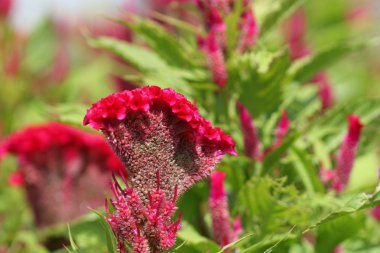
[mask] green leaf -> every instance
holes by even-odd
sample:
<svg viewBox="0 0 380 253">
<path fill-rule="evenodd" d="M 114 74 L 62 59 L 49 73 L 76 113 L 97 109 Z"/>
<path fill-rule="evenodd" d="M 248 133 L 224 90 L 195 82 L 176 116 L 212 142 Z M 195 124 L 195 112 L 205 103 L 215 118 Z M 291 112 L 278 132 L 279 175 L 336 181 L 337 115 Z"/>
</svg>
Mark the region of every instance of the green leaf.
<svg viewBox="0 0 380 253">
<path fill-rule="evenodd" d="M 235 241 L 224 246 L 218 253 L 222 253 L 228 251 L 226 250 L 231 249 L 235 247 L 236 247 L 241 244 L 248 239 L 254 235 L 252 234 L 248 234 L 250 235 L 243 236 L 243 237 L 236 240 Z"/>
<path fill-rule="evenodd" d="M 76 244 L 72 236 L 69 224 L 67 226 L 69 238 L 70 244 L 72 251 L 69 250 L 69 252 L 75 253 L 79 253 L 82 251 L 80 251 L 78 246 Z"/>
<path fill-rule="evenodd" d="M 309 81 L 312 77 L 320 71 L 324 69 L 351 53 L 369 47 L 373 46 L 379 43 L 379 39 L 375 37 L 375 39 L 357 42 L 343 42 L 332 46 L 322 50 L 309 57 L 298 60 L 292 65 L 288 72 L 288 77 L 294 80 L 301 82 Z"/>
<path fill-rule="evenodd" d="M 229 77 L 232 85 L 231 89 L 236 89 L 239 95 L 239 99 L 248 109 L 253 117 L 255 118 L 263 114 L 269 114 L 277 110 L 282 103 L 283 97 L 283 81 L 287 70 L 290 64 L 287 50 L 281 50 L 276 52 L 262 51 L 255 53 L 248 53 L 238 58 L 233 59 L 229 64 Z M 255 104 L 251 102 L 255 100 Z"/>
<path fill-rule="evenodd" d="M 124 60 L 128 62 L 138 69 L 148 71 L 157 71 L 161 69 L 168 69 L 169 67 L 167 63 L 159 56 L 154 52 L 150 50 L 134 44 L 107 37 L 101 37 L 93 39 L 89 37 L 88 42 L 92 47 L 105 49 L 119 56 Z"/>
<path fill-rule="evenodd" d="M 378 186 L 373 194 L 369 194 L 363 193 L 357 195 L 351 198 L 344 206 L 337 210 L 330 213 L 326 216 L 314 224 L 308 227 L 304 232 L 305 233 L 322 225 L 329 222 L 345 216 L 359 212 L 361 210 L 368 208 L 373 207 L 380 204 L 380 184 Z"/>
<path fill-rule="evenodd" d="M 183 222 L 182 223 L 182 227 L 180 231 L 178 231 L 177 237 L 181 240 L 185 242 L 185 244 L 183 247 L 187 246 L 191 246 L 199 252 L 206 253 L 213 253 L 218 252 L 220 251 L 220 247 L 213 241 L 209 240 L 208 238 L 204 237 L 197 232 L 189 223 Z"/>
<path fill-rule="evenodd" d="M 289 154 L 294 164 L 295 169 L 298 171 L 299 175 L 303 182 L 307 191 L 311 193 L 314 193 L 318 191 L 321 192 L 324 190 L 324 186 L 322 184 L 318 175 L 318 169 L 313 165 L 312 161 L 312 157 L 303 149 L 293 146 L 290 150 Z"/>
<path fill-rule="evenodd" d="M 164 29 L 163 26 L 151 20 L 139 18 L 138 16 L 131 16 L 132 20 L 128 22 L 121 22 L 130 28 L 143 38 L 144 40 L 152 49 L 155 52 L 170 65 L 181 67 L 188 66 L 190 65 L 189 56 L 185 51 L 183 45 L 184 41 L 179 37 L 176 36 L 172 33 Z"/>
<path fill-rule="evenodd" d="M 304 0 L 279 0 L 277 1 L 268 1 L 269 6 L 270 4 L 270 9 L 267 14 L 263 19 L 261 26 L 260 24 L 260 29 L 261 37 L 264 37 L 268 33 L 281 21 L 285 18 L 291 13 L 298 7 L 306 1 Z"/>
<path fill-rule="evenodd" d="M 287 151 L 300 136 L 300 133 L 294 132 L 289 132 L 282 142 L 281 146 L 278 147 L 265 156 L 263 164 L 263 169 L 261 173 L 261 175 L 265 175 L 269 173 L 280 161 L 285 152 Z"/>
<path fill-rule="evenodd" d="M 334 220 L 327 223 L 323 224 L 318 227 L 316 235 L 315 252 L 318 253 L 333 252 L 334 248 L 345 240 L 354 236 L 357 235 L 364 226 L 364 215 L 360 215 L 349 215 L 340 217 Z"/>
<path fill-rule="evenodd" d="M 106 238 L 107 242 L 108 253 L 117 253 L 119 252 L 116 245 L 117 245 L 116 239 L 112 230 L 107 221 L 105 220 L 104 216 L 105 215 L 100 212 L 96 210 L 92 209 L 92 210 L 99 218 L 99 220 L 106 234 Z"/>
<path fill-rule="evenodd" d="M 261 178 L 254 177 L 247 182 L 241 189 L 238 194 L 238 199 L 236 205 L 236 212 L 242 215 L 244 229 L 250 228 L 255 230 L 246 230 L 247 234 L 251 232 L 255 234 L 255 240 L 258 240 L 274 233 L 279 234 L 288 232 L 290 228 L 290 224 L 297 225 L 306 224 L 308 214 L 305 208 L 308 209 L 304 204 L 304 196 L 301 195 L 294 186 L 285 186 L 285 179 L 279 179 L 275 180 L 267 177 Z"/>
</svg>

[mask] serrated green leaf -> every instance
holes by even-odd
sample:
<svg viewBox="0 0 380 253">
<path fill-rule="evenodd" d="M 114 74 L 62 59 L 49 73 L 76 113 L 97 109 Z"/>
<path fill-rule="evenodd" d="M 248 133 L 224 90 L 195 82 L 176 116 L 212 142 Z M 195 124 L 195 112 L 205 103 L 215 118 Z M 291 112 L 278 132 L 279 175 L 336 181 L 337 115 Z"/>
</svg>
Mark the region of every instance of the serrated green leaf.
<svg viewBox="0 0 380 253">
<path fill-rule="evenodd" d="M 191 65 L 188 56 L 185 51 L 182 45 L 183 41 L 172 33 L 164 29 L 163 26 L 151 20 L 139 18 L 138 16 L 132 16 L 132 20 L 129 22 L 122 22 L 134 31 L 143 38 L 146 43 L 151 47 L 153 51 L 159 55 L 170 65 L 179 67 L 183 67 Z"/>
<path fill-rule="evenodd" d="M 379 43 L 377 37 L 375 39 L 357 42 L 353 42 L 349 41 L 340 43 L 322 50 L 309 57 L 300 59 L 294 63 L 291 67 L 288 72 L 288 78 L 301 82 L 309 81 L 315 74 L 324 69 L 351 53 L 369 47 L 373 46 Z"/>
<path fill-rule="evenodd" d="M 260 31 L 261 37 L 263 37 L 269 32 L 281 21 L 291 13 L 298 7 L 306 1 L 304 0 L 279 0 L 277 1 L 268 1 L 268 4 L 270 4 L 270 12 L 269 10 L 267 14 L 263 19 L 262 23 L 260 26 Z"/>
<path fill-rule="evenodd" d="M 92 209 L 93 212 L 97 215 L 98 215 L 99 219 L 100 222 L 105 231 L 107 243 L 108 253 L 117 253 L 119 252 L 116 245 L 117 245 L 117 243 L 113 232 L 108 223 L 104 218 L 104 215 L 100 212 L 96 210 Z"/>
<path fill-rule="evenodd" d="M 343 207 L 336 211 L 332 212 L 314 224 L 308 227 L 304 232 L 305 233 L 322 225 L 326 223 L 348 215 L 356 213 L 361 210 L 375 206 L 380 204 L 380 185 L 379 185 L 373 194 L 369 194 L 363 193 L 357 195 L 351 198 Z"/>
<path fill-rule="evenodd" d="M 218 253 L 222 253 L 227 251 L 228 250 L 236 247 L 241 244 L 248 239 L 254 235 L 252 234 L 248 234 L 250 235 L 243 236 L 243 237 L 236 240 L 235 241 L 228 244 L 223 247 Z"/>
<path fill-rule="evenodd" d="M 182 227 L 180 231 L 178 231 L 177 237 L 186 243 L 185 244 L 185 245 L 189 245 L 196 249 L 198 252 L 207 253 L 213 253 L 218 252 L 220 251 L 220 247 L 213 241 L 212 241 L 207 238 L 200 235 L 189 223 L 183 222 L 182 223 Z"/>
</svg>

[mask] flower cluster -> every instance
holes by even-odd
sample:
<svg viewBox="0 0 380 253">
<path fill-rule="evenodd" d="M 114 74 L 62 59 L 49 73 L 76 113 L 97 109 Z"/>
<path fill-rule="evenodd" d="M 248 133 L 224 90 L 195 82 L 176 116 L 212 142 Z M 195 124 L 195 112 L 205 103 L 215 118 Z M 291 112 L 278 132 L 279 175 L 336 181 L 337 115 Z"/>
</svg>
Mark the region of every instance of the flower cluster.
<svg viewBox="0 0 380 253">
<path fill-rule="evenodd" d="M 225 153 L 235 154 L 233 140 L 219 128 L 213 128 L 210 122 L 200 116 L 196 108 L 183 96 L 170 89 L 164 89 L 154 86 L 148 86 L 142 88 L 113 94 L 94 104 L 88 111 L 83 124 L 89 124 L 96 129 L 100 129 L 105 135 L 108 141 L 123 163 L 128 173 L 128 178 L 131 186 L 123 191 L 115 182 L 114 191 L 117 199 L 113 202 L 116 212 L 110 215 L 109 221 L 120 243 L 119 247 L 122 251 L 125 243 L 131 244 L 135 252 L 147 252 L 168 249 L 174 245 L 176 232 L 179 228 L 179 222 L 169 222 L 176 209 L 175 202 L 178 197 L 196 182 L 209 176 L 217 163 Z"/>
<path fill-rule="evenodd" d="M 172 217 L 177 209 L 175 205 L 177 198 L 177 187 L 174 188 L 172 199 L 166 198 L 163 191 L 160 188 L 160 176 L 157 171 L 157 185 L 155 189 L 148 193 L 148 201 L 146 204 L 132 188 L 128 187 L 128 182 L 124 179 L 127 188 L 123 190 L 114 178 L 113 190 L 116 198 L 110 201 L 115 211 L 111 213 L 108 208 L 108 203 L 106 203 L 107 216 L 106 218 L 110 225 L 118 241 L 118 245 L 120 252 L 127 252 L 125 244 L 131 245 L 133 252 L 138 253 L 160 252 L 171 248 L 175 244 L 177 231 L 180 229 L 180 224 L 181 214 L 177 221 L 171 221 Z"/>
<path fill-rule="evenodd" d="M 13 134 L 4 141 L 0 148 L 0 158 L 8 153 L 17 156 L 19 163 L 19 171 L 11 177 L 11 182 L 24 185 L 31 205 L 34 212 L 36 222 L 38 226 L 45 226 L 67 221 L 87 212 L 89 206 L 95 207 L 101 205 L 104 193 L 107 189 L 108 179 L 112 172 L 125 174 L 123 166 L 107 144 L 100 136 L 86 133 L 66 125 L 54 123 L 29 127 Z M 96 189 L 92 186 L 96 184 Z"/>
<path fill-rule="evenodd" d="M 198 44 L 200 49 L 207 54 L 208 65 L 213 77 L 214 82 L 221 87 L 225 86 L 228 81 L 228 75 L 225 60 L 225 53 L 227 50 L 226 25 L 222 17 L 228 15 L 234 7 L 233 1 L 225 0 L 212 1 L 206 0 L 197 0 L 196 3 L 199 10 L 203 15 L 208 34 L 206 39 L 198 35 Z M 251 6 L 249 6 L 248 1 L 243 1 L 244 9 L 240 17 L 239 28 L 241 31 L 237 45 L 237 52 L 244 53 L 251 46 L 255 43 L 259 30 L 256 20 L 253 14 Z"/>
<path fill-rule="evenodd" d="M 184 96 L 177 93 L 171 89 L 164 89 L 154 86 L 148 86 L 142 88 L 113 94 L 94 104 L 85 117 L 84 124 L 90 124 L 93 128 L 102 130 L 111 146 L 118 155 L 126 168 L 133 187 L 145 201 L 148 192 L 154 189 L 155 181 L 155 172 L 159 171 L 162 176 L 162 186 L 167 198 L 172 195 L 174 185 L 178 184 L 178 193 L 181 194 L 196 182 L 208 176 L 217 163 L 225 153 L 235 154 L 233 140 L 219 128 L 213 128 L 210 122 L 200 116 L 195 106 L 190 103 Z"/>
</svg>

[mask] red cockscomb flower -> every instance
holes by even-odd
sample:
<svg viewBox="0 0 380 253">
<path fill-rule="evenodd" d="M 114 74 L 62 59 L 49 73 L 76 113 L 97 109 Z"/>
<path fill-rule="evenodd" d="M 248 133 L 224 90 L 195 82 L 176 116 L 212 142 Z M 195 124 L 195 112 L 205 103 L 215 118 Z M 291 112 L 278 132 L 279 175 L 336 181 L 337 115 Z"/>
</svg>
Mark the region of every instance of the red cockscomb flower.
<svg viewBox="0 0 380 253">
<path fill-rule="evenodd" d="M 185 97 L 171 89 L 164 89 L 154 86 L 150 86 L 128 91 L 115 93 L 97 102 L 88 110 L 84 120 L 85 125 L 89 124 L 96 129 L 100 129 L 105 135 L 108 141 L 123 163 L 127 170 L 132 186 L 143 199 L 147 200 L 147 193 L 155 188 L 155 171 L 160 172 L 163 190 L 168 198 L 172 195 L 174 185 L 178 185 L 178 191 L 179 195 L 198 181 L 208 176 L 225 153 L 235 154 L 234 147 L 234 142 L 229 135 L 225 134 L 221 129 L 212 127 L 210 122 L 200 116 L 195 106 L 188 101 Z"/>
<path fill-rule="evenodd" d="M 0 147 L 0 157 L 8 153 L 17 156 L 19 164 L 19 175 L 26 190 L 28 199 L 34 213 L 36 224 L 40 227 L 68 221 L 88 212 L 88 206 L 96 207 L 102 204 L 103 195 L 107 188 L 111 172 L 123 173 L 123 166 L 102 137 L 86 133 L 69 126 L 57 123 L 52 123 L 44 125 L 29 127 L 9 136 Z"/>
<path fill-rule="evenodd" d="M 225 153 L 235 154 L 233 140 L 219 128 L 213 128 L 209 122 L 201 117 L 196 108 L 183 96 L 170 89 L 164 89 L 154 86 L 149 86 L 129 91 L 115 93 L 94 104 L 85 117 L 84 124 L 89 124 L 96 129 L 100 129 L 105 135 L 108 141 L 120 158 L 128 172 L 129 182 L 125 181 L 127 186 L 124 190 L 115 182 L 113 187 L 116 199 L 111 201 L 116 211 L 112 213 L 108 212 L 108 220 L 119 242 L 118 247 L 121 252 L 126 252 L 125 243 L 130 244 L 136 253 L 156 252 L 169 249 L 174 245 L 176 234 L 180 227 L 179 219 L 172 223 L 171 218 L 177 208 L 175 204 L 177 198 L 196 182 L 209 176 L 217 163 Z"/>
</svg>

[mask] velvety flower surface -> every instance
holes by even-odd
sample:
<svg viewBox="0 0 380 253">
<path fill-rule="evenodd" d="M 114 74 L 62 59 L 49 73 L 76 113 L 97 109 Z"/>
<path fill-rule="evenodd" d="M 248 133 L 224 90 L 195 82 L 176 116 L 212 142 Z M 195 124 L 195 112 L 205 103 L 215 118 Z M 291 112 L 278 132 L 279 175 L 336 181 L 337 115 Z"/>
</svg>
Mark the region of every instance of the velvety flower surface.
<svg viewBox="0 0 380 253">
<path fill-rule="evenodd" d="M 182 95 L 171 89 L 163 89 L 153 86 L 148 86 L 142 88 L 113 94 L 100 100 L 89 109 L 84 120 L 85 125 L 89 124 L 96 129 L 101 129 L 108 141 L 123 163 L 127 170 L 131 185 L 145 203 L 148 202 L 147 194 L 156 188 L 156 171 L 161 175 L 161 188 L 167 199 L 172 197 L 175 185 L 177 185 L 178 196 L 198 181 L 208 176 L 225 153 L 235 154 L 234 147 L 234 141 L 220 129 L 212 127 L 209 121 L 202 118 L 195 107 Z"/>
<path fill-rule="evenodd" d="M 0 158 L 8 153 L 14 155 L 18 158 L 18 164 L 19 171 L 10 178 L 12 185 L 23 184 L 26 189 L 26 193 L 34 214 L 37 226 L 44 226 L 68 221 L 88 212 L 88 207 L 96 207 L 102 204 L 104 195 L 108 187 L 109 179 L 112 172 L 123 173 L 123 167 L 121 163 L 103 138 L 97 135 L 89 134 L 68 126 L 57 123 L 51 123 L 44 125 L 29 127 L 13 134 L 4 141 L 0 148 Z"/>
</svg>

